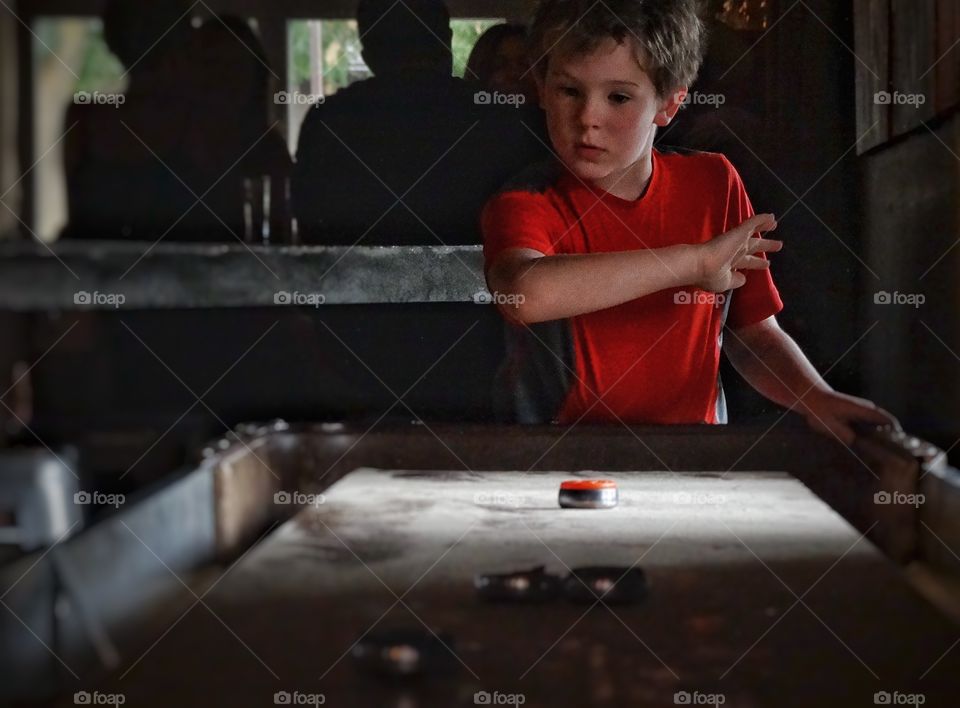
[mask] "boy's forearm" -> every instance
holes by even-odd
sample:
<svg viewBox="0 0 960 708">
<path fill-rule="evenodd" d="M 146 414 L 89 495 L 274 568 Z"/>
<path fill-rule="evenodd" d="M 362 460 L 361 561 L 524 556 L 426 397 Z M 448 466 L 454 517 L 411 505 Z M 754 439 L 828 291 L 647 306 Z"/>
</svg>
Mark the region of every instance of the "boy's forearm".
<svg viewBox="0 0 960 708">
<path fill-rule="evenodd" d="M 725 333 L 724 348 L 732 364 L 748 383 L 760 393 L 777 404 L 801 413 L 807 412 L 804 399 L 832 389 L 821 376 L 794 340 L 780 328 L 772 316 L 768 321 L 738 330 L 729 330 Z"/>
<path fill-rule="evenodd" d="M 528 323 L 567 318 L 616 306 L 661 290 L 688 285 L 697 281 L 700 272 L 696 247 L 688 245 L 678 245 L 663 248 L 605 253 L 545 256 L 531 260 L 518 267 L 511 273 L 491 274 L 491 289 L 519 296 L 514 300 L 522 304 L 506 313 L 513 318 Z"/>
</svg>

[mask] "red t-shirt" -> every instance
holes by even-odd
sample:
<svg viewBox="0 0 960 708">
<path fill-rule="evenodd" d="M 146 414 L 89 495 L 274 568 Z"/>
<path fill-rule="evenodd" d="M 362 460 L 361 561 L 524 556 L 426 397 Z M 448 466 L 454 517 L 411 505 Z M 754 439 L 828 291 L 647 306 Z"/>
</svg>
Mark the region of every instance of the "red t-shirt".
<svg viewBox="0 0 960 708">
<path fill-rule="evenodd" d="M 746 285 L 718 298 L 692 287 L 664 290 L 611 308 L 543 325 L 513 327 L 511 347 L 501 383 L 511 388 L 512 414 L 522 422 L 556 420 L 562 423 L 623 421 L 629 423 L 725 423 L 726 414 L 718 375 L 723 324 L 735 329 L 754 324 L 778 313 L 783 306 L 769 271 L 746 271 Z M 509 185 L 487 203 L 482 215 L 486 269 L 507 248 L 532 248 L 546 255 L 620 251 L 702 243 L 740 224 L 754 213 L 740 177 L 725 156 L 709 153 L 667 153 L 653 150 L 653 173 L 645 194 L 631 202 L 587 185 L 560 165 L 541 166 Z"/>
</svg>

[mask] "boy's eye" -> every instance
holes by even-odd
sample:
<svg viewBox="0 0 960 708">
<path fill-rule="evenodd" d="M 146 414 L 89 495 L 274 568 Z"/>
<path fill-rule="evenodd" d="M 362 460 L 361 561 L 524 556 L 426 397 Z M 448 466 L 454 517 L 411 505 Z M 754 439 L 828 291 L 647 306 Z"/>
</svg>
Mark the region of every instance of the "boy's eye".
<svg viewBox="0 0 960 708">
<path fill-rule="evenodd" d="M 561 94 L 567 96 L 574 97 L 579 95 L 579 91 L 575 87 L 569 86 L 559 86 L 558 89 Z"/>
<path fill-rule="evenodd" d="M 608 98 L 614 103 L 620 105 L 624 104 L 631 100 L 631 96 L 624 94 L 613 94 Z"/>
</svg>

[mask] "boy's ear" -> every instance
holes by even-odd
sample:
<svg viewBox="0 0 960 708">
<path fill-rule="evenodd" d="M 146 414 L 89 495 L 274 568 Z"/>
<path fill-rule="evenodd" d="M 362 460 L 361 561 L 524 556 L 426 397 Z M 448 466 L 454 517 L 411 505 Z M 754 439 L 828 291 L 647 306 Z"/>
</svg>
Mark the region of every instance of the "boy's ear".
<svg viewBox="0 0 960 708">
<path fill-rule="evenodd" d="M 688 94 L 688 87 L 681 87 L 671 93 L 664 99 L 661 108 L 656 115 L 654 121 L 657 126 L 664 127 L 670 123 L 684 102 Z"/>
</svg>

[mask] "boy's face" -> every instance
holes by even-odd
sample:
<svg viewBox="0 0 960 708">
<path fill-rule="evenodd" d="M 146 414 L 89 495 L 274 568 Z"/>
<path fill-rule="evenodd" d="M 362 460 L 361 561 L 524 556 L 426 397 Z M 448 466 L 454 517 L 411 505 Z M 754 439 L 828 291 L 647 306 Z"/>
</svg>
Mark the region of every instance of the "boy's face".
<svg viewBox="0 0 960 708">
<path fill-rule="evenodd" d="M 624 198 L 636 198 L 649 176 L 651 150 L 657 126 L 666 126 L 676 113 L 685 91 L 676 92 L 666 98 L 660 99 L 649 76 L 639 65 L 631 42 L 618 43 L 611 37 L 587 55 L 551 54 L 545 79 L 538 82 L 542 106 L 546 111 L 549 133 L 554 148 L 565 165 L 580 178 Z"/>
</svg>

